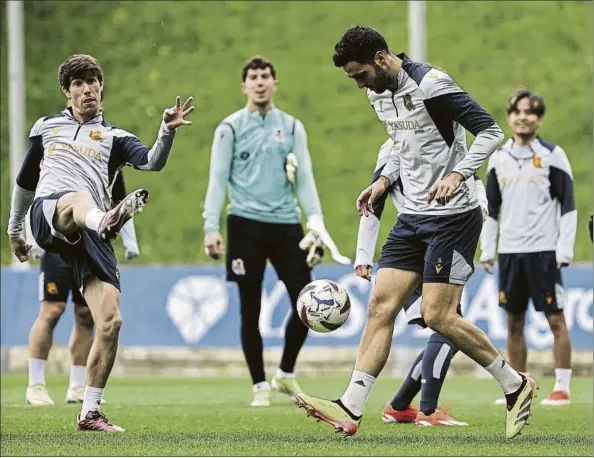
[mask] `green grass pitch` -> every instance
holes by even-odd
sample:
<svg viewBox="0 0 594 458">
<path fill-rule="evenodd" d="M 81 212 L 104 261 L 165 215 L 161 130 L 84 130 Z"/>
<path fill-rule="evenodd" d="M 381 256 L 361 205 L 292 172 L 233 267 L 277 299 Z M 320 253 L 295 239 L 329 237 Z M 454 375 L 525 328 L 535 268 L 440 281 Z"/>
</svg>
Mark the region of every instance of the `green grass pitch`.
<svg viewBox="0 0 594 458">
<path fill-rule="evenodd" d="M 123 435 L 75 431 L 75 420 L 79 407 L 63 403 L 67 382 L 67 377 L 48 377 L 48 387 L 57 405 L 50 407 L 31 407 L 24 404 L 27 379 L 25 375 L 3 374 L 1 386 L 1 456 L 17 455 L 74 456 L 80 455 L 225 456 L 233 455 L 328 456 L 418 455 L 423 456 L 493 456 L 497 455 L 514 456 L 592 456 L 592 379 L 582 378 L 572 380 L 572 405 L 565 407 L 547 407 L 537 404 L 553 385 L 552 379 L 539 379 L 540 391 L 529 426 L 514 440 L 504 438 L 504 408 L 492 404 L 500 392 L 495 381 L 455 377 L 447 379 L 441 401 L 452 406 L 452 413 L 457 419 L 469 422 L 469 427 L 420 428 L 413 425 L 384 425 L 380 418 L 381 409 L 390 399 L 401 380 L 380 377 L 365 410 L 361 429 L 355 437 L 343 438 L 328 425 L 315 422 L 287 398 L 279 394 L 273 395 L 273 405 L 268 408 L 249 408 L 251 389 L 248 379 L 224 378 L 214 379 L 115 377 L 109 382 L 104 409 L 110 421 L 127 429 Z M 348 380 L 347 376 L 338 378 L 305 378 L 301 381 L 305 392 L 332 398 L 340 395 Z"/>
</svg>

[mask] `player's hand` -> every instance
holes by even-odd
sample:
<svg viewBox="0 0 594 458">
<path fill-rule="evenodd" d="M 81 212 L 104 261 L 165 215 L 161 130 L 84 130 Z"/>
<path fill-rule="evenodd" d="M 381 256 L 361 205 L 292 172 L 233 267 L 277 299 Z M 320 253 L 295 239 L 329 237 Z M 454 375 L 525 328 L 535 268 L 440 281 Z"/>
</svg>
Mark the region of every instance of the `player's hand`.
<svg viewBox="0 0 594 458">
<path fill-rule="evenodd" d="M 363 278 L 371 282 L 372 266 L 368 265 L 357 265 L 355 269 L 355 274 L 359 277 Z"/>
<path fill-rule="evenodd" d="M 361 192 L 356 202 L 357 211 L 362 216 L 367 216 L 371 213 L 374 213 L 373 208 L 373 202 L 383 195 L 389 185 L 389 181 L 386 177 L 380 176 L 380 178 Z"/>
<path fill-rule="evenodd" d="M 11 250 L 20 262 L 26 262 L 29 258 L 29 250 L 31 249 L 31 245 L 27 244 L 26 241 L 22 235 L 14 237 L 9 237 L 10 239 Z"/>
<path fill-rule="evenodd" d="M 175 106 L 171 108 L 166 109 L 163 115 L 163 120 L 166 124 L 167 128 L 171 131 L 182 125 L 191 125 L 193 121 L 186 120 L 185 117 L 189 115 L 196 107 L 190 105 L 194 97 L 188 97 L 182 107 L 180 98 L 178 95 L 176 98 Z"/>
<path fill-rule="evenodd" d="M 492 260 L 488 260 L 486 261 L 481 261 L 481 264 L 485 270 L 488 274 L 492 274 L 493 272 L 494 261 Z"/>
<path fill-rule="evenodd" d="M 300 242 L 298 247 L 302 250 L 307 252 L 306 259 L 307 265 L 311 268 L 321 263 L 324 253 L 324 245 L 316 231 L 310 230 Z"/>
<path fill-rule="evenodd" d="M 128 262 L 129 261 L 139 256 L 140 255 L 140 251 L 138 245 L 134 245 L 132 246 L 126 246 L 125 249 L 125 258 Z"/>
<path fill-rule="evenodd" d="M 206 234 L 204 239 L 205 251 L 206 254 L 213 259 L 218 260 L 224 253 L 225 248 L 223 238 L 219 232 L 210 232 Z"/>
<path fill-rule="evenodd" d="M 430 203 L 435 199 L 440 205 L 446 205 L 451 199 L 454 193 L 460 186 L 464 179 L 464 177 L 459 173 L 453 172 L 433 185 L 430 189 L 427 196 L 427 202 Z"/>
<path fill-rule="evenodd" d="M 290 183 L 294 184 L 296 180 L 296 176 L 298 164 L 296 156 L 294 153 L 290 153 L 286 156 L 285 163 L 285 169 L 287 178 Z"/>
</svg>

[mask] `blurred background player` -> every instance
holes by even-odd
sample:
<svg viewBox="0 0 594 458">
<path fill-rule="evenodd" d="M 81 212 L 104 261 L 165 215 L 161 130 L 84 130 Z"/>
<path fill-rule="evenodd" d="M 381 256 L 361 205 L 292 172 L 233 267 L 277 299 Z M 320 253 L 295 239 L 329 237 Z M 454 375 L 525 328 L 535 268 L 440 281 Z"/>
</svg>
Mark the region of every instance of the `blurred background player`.
<svg viewBox="0 0 594 458">
<path fill-rule="evenodd" d="M 395 317 L 419 284 L 423 285 L 422 317 L 428 326 L 448 339 L 460 350 L 487 370 L 501 386 L 507 401 L 505 432 L 507 438 L 515 437 L 527 423 L 536 387 L 534 379 L 522 375 L 508 365 L 483 331 L 457 314 L 463 287 L 474 271 L 474 257 L 482 228 L 483 218 L 474 185 L 476 171 L 496 149 L 504 135 L 493 118 L 444 71 L 413 61 L 404 54 L 394 55 L 382 35 L 370 27 L 357 25 L 349 28 L 335 46 L 333 60 L 359 88 L 365 87 L 385 97 L 377 102 L 395 108 L 385 121 L 390 125 L 394 147 L 380 177 L 359 194 L 356 208 L 362 216 L 373 211 L 373 202 L 384 194 L 399 178 L 403 186 L 403 207 L 383 249 L 352 376 L 344 394 L 336 402 L 300 393 L 296 400 L 312 415 L 349 435 L 357 433 L 363 411 L 374 384 L 390 355 Z M 465 129 L 476 137 L 468 150 Z"/>
<path fill-rule="evenodd" d="M 31 205 L 31 233 L 41 249 L 59 254 L 71 267 L 76 288 L 82 290 L 82 295 L 91 312 L 97 331 L 87 362 L 87 379 L 81 412 L 77 418 L 77 430 L 122 432 L 123 428 L 111 424 L 99 410 L 104 390 L 117 354 L 119 334 L 122 322 L 119 306 L 120 295 L 119 272 L 111 241 L 116 237 L 126 222 L 143 210 L 148 198 L 148 191 L 140 189 L 128 195 L 118 204 L 112 207 L 112 186 L 119 171 L 127 164 L 140 170 L 157 171 L 164 167 L 170 155 L 176 128 L 192 123 L 184 118 L 194 110 L 189 97 L 182 107 L 179 96 L 174 107 L 165 110 L 153 148 L 146 147 L 135 135 L 110 125 L 104 118 L 101 103 L 104 84 L 103 71 L 95 58 L 88 55 L 72 55 L 59 68 L 59 84 L 67 100 L 67 107 L 59 114 L 40 118 L 31 129 L 28 150 L 13 188 L 8 233 L 12 251 L 20 262 L 28 261 L 30 248 L 23 236 L 25 218 Z"/>
<path fill-rule="evenodd" d="M 247 106 L 227 117 L 217 127 L 213 140 L 209 180 L 204 209 L 205 252 L 214 259 L 219 259 L 225 251 L 219 223 L 228 188 L 230 197 L 227 220 L 227 245 L 226 258 L 227 280 L 238 283 L 241 308 L 241 343 L 253 385 L 252 406 L 270 406 L 270 385 L 265 378 L 262 337 L 259 330 L 262 284 L 267 258 L 271 262 L 289 294 L 293 310 L 286 326 L 284 350 L 280 364 L 271 382 L 272 388 L 291 396 L 301 391 L 294 374 L 296 359 L 305 341 L 308 330 L 295 311 L 297 297 L 302 288 L 312 280 L 311 268 L 321 261 L 324 246 L 330 250 L 334 259 L 344 264 L 350 263 L 349 259 L 341 256 L 324 225 L 322 211 L 314 179 L 305 129 L 301 121 L 273 106 L 272 97 L 277 88 L 276 72 L 272 63 L 265 58 L 256 56 L 245 62 L 242 71 L 242 91 L 247 97 Z M 310 232 L 305 237 L 300 223 L 301 213 L 294 195 L 295 191 L 307 218 L 307 227 Z"/>
<path fill-rule="evenodd" d="M 94 323 L 91 313 L 75 283 L 71 267 L 56 253 L 44 252 L 31 237 L 30 243 L 32 247 L 30 253 L 36 259 L 41 258 L 39 284 L 40 312 L 31 329 L 29 337 L 29 383 L 26 393 L 26 402 L 32 405 L 53 405 L 54 403 L 45 385 L 45 366 L 53 341 L 53 332 L 66 307 L 68 296 L 71 291 L 74 310 L 74 322 L 69 344 L 69 351 L 71 364 L 69 385 L 66 395 L 66 403 L 82 403 L 84 398 L 84 388 L 86 380 L 86 368 L 87 360 L 94 338 Z M 139 250 L 132 218 L 122 227 L 122 239 L 125 249 L 125 260 L 131 260 L 139 255 Z M 126 194 L 123 175 L 121 171 L 115 180 L 112 191 L 112 198 L 116 204 L 125 198 Z"/>
<path fill-rule="evenodd" d="M 451 361 L 457 350 L 449 340 L 434 332 L 430 337 L 427 346 L 416 358 L 400 388 L 392 400 L 382 411 L 382 420 L 386 423 L 397 423 L 414 422 L 419 426 L 467 426 L 466 422 L 457 421 L 444 409 L 438 409 L 439 396 Z M 396 181 L 387 192 L 373 203 L 374 212 L 360 219 L 355 266 L 356 276 L 371 280 L 374 253 L 378 235 L 380 221 L 388 192 L 398 212 L 402 209 L 401 181 Z M 420 284 L 404 305 L 404 311 L 409 324 L 426 328 L 421 312 L 421 300 L 422 289 Z M 393 141 L 389 138 L 380 149 L 372 181 L 379 177 L 387 161 L 393 146 Z M 483 213 L 486 217 L 487 208 L 486 193 L 482 182 L 475 175 L 475 185 Z M 420 408 L 412 407 L 411 402 L 421 390 Z M 374 91 L 368 91 L 368 96 L 373 107 L 376 99 Z"/>
<path fill-rule="evenodd" d="M 571 355 L 571 344 L 564 312 L 564 297 L 561 268 L 569 265 L 573 259 L 577 220 L 571 166 L 562 148 L 546 141 L 537 135 L 545 114 L 545 103 L 541 96 L 527 90 L 519 90 L 510 98 L 507 107 L 508 121 L 514 135 L 489 160 L 487 186 L 489 214 L 482 237 L 482 252 L 480 260 L 487 271 L 491 274 L 497 248 L 499 260 L 499 305 L 506 310 L 508 331 L 507 348 L 510 363 L 517 371 L 527 373 L 527 348 L 524 332 L 525 317 L 529 299 L 532 298 L 535 310 L 544 313 L 554 337 L 553 349 L 556 381 L 552 392 L 540 403 L 548 405 L 566 405 L 570 403 Z M 499 219 L 499 241 L 496 240 Z"/>
</svg>

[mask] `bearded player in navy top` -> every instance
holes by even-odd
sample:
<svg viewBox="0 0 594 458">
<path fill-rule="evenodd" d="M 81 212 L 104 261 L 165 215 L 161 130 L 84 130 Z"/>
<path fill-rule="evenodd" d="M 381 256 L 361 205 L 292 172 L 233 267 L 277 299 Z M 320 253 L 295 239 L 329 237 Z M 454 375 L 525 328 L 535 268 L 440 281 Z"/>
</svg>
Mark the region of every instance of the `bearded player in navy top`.
<svg viewBox="0 0 594 458">
<path fill-rule="evenodd" d="M 536 385 L 534 380 L 520 374 L 505 362 L 483 331 L 456 314 L 463 287 L 474 270 L 473 260 L 482 227 L 482 216 L 474 181 L 475 172 L 496 149 L 503 137 L 502 131 L 490 115 L 444 71 L 423 63 L 414 62 L 404 54 L 393 55 L 382 35 L 370 27 L 352 26 L 335 45 L 334 63 L 361 88 L 367 88 L 378 94 L 386 94 L 380 105 L 394 107 L 382 120 L 387 123 L 394 147 L 380 178 L 362 192 L 357 201 L 357 209 L 362 216 L 373 212 L 373 203 L 398 181 L 403 195 L 402 211 L 383 248 L 353 374 L 344 395 L 334 402 L 300 393 L 297 398 L 310 414 L 351 435 L 357 432 L 365 404 L 377 377 L 386 363 L 391 345 L 395 318 L 408 298 L 419 284 L 423 283 L 421 312 L 425 323 L 490 372 L 502 387 L 507 400 L 506 437 L 511 438 L 518 434 L 527 422 Z M 476 136 L 471 148 L 467 148 L 465 130 Z"/>
</svg>

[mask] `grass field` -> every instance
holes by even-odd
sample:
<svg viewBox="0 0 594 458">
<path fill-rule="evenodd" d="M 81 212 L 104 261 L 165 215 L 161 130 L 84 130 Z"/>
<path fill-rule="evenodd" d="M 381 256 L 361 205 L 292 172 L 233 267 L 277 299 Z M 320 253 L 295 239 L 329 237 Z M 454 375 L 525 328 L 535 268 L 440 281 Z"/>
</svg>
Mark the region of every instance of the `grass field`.
<svg viewBox="0 0 594 458">
<path fill-rule="evenodd" d="M 362 456 L 410 455 L 429 456 L 495 456 L 592 456 L 592 379 L 572 380 L 572 405 L 561 408 L 535 406 L 530 425 L 513 441 L 504 438 L 504 408 L 493 405 L 493 400 L 501 393 L 493 380 L 453 378 L 445 383 L 442 401 L 453 406 L 452 414 L 458 419 L 469 422 L 469 427 L 420 428 L 413 425 L 384 425 L 378 415 L 400 381 L 393 379 L 379 379 L 365 411 L 361 430 L 356 436 L 346 439 L 334 433 L 331 426 L 311 420 L 286 397 L 275 394 L 271 408 L 249 408 L 250 385 L 247 379 L 177 379 L 132 377 L 114 378 L 106 391 L 107 404 L 104 409 L 110 421 L 128 429 L 124 434 L 83 433 L 75 431 L 75 420 L 79 407 L 61 403 L 68 383 L 65 377 L 48 377 L 48 387 L 58 405 L 49 408 L 29 407 L 24 404 L 24 392 L 27 380 L 23 375 L 3 374 L 1 382 L 1 455 L 138 455 L 179 456 L 202 455 L 258 455 L 305 456 L 320 455 Z M 339 396 L 347 380 L 343 377 L 331 379 L 302 379 L 303 388 L 310 393 L 326 396 Z M 554 382 L 550 379 L 540 379 L 540 397 L 545 396 Z"/>
</svg>

